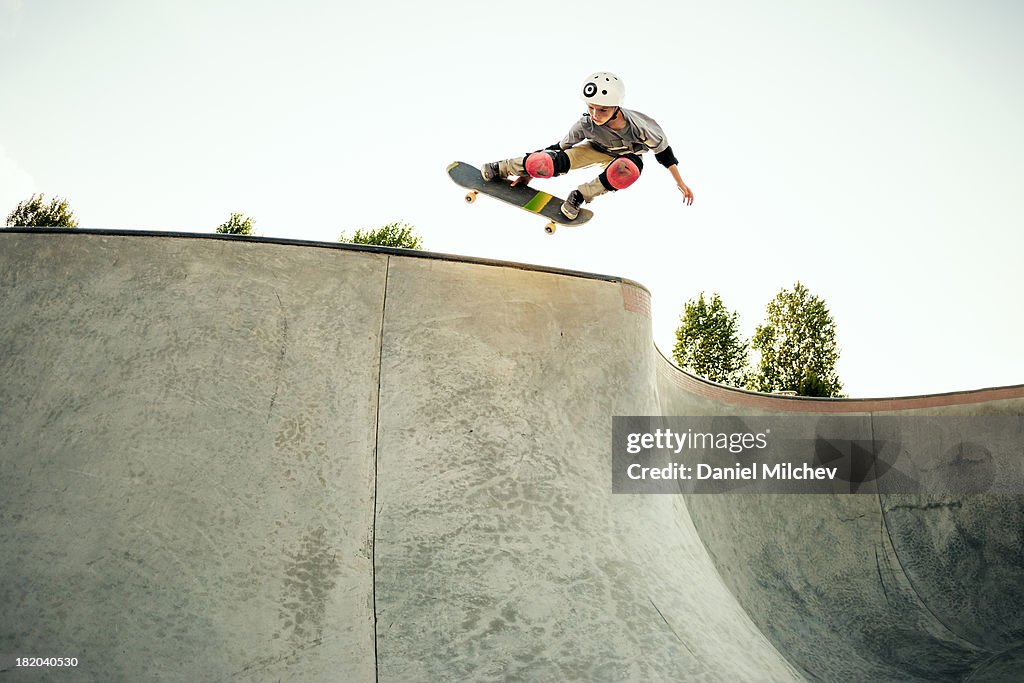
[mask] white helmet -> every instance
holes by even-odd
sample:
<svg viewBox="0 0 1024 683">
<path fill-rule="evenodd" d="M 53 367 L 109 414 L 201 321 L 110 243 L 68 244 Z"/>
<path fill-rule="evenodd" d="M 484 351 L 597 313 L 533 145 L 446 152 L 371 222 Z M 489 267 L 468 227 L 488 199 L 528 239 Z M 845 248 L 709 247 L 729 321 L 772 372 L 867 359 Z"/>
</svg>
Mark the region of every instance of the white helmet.
<svg viewBox="0 0 1024 683">
<path fill-rule="evenodd" d="M 624 84 L 617 76 L 608 72 L 597 72 L 585 79 L 582 88 L 581 98 L 589 104 L 600 106 L 610 106 L 621 107 L 625 92 Z"/>
</svg>

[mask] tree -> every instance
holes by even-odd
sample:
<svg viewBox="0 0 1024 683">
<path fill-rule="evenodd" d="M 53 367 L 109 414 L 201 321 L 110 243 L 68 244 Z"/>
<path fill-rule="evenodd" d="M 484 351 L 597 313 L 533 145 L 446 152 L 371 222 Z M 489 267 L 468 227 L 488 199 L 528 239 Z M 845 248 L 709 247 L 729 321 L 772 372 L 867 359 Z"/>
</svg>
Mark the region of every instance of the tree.
<svg viewBox="0 0 1024 683">
<path fill-rule="evenodd" d="M 767 306 L 765 323 L 756 329 L 752 344 L 760 353 L 758 369 L 749 388 L 765 392 L 788 390 L 804 396 L 841 397 L 842 386 L 835 369 L 839 354 L 836 338 L 836 326 L 824 301 L 811 292 L 798 281 L 792 291 L 783 288 Z"/>
<path fill-rule="evenodd" d="M 738 313 L 728 311 L 718 293 L 714 293 L 709 302 L 705 300 L 705 294 L 701 292 L 698 299 L 686 301 L 680 325 L 676 332 L 677 342 L 673 350 L 673 356 L 679 366 L 700 376 L 722 384 L 743 387 L 746 383 L 748 373 L 747 356 L 749 345 L 739 334 Z"/>
<path fill-rule="evenodd" d="M 229 219 L 223 223 L 216 229 L 216 233 L 220 234 L 243 235 L 251 236 L 253 234 L 254 220 L 252 217 L 248 217 L 239 212 L 232 212 Z"/>
<path fill-rule="evenodd" d="M 67 199 L 58 197 L 51 200 L 48 204 L 44 202 L 44 194 L 37 195 L 34 194 L 28 199 L 19 203 L 7 217 L 6 222 L 7 227 L 50 227 L 73 228 L 78 227 L 78 222 L 69 206 Z"/>
<path fill-rule="evenodd" d="M 402 221 L 397 221 L 383 226 L 377 229 L 357 230 L 351 238 L 347 238 L 343 231 L 339 237 L 339 241 L 352 243 L 412 249 L 423 249 L 423 238 L 416 234 L 412 225 Z"/>
</svg>

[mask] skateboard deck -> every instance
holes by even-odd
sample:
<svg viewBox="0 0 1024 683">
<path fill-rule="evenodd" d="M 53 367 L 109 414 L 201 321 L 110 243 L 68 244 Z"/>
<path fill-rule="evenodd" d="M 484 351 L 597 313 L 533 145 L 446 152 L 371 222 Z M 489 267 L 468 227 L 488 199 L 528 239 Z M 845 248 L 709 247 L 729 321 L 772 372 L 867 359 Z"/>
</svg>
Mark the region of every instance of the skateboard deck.
<svg viewBox="0 0 1024 683">
<path fill-rule="evenodd" d="M 544 230 L 550 234 L 555 232 L 557 224 L 564 225 L 581 225 L 593 218 L 593 212 L 582 207 L 576 219 L 570 220 L 562 214 L 560 208 L 563 202 L 561 198 L 532 188 L 524 184 L 513 185 L 511 181 L 504 179 L 488 181 L 483 180 L 478 167 L 457 160 L 448 166 L 447 171 L 452 180 L 457 184 L 469 190 L 465 197 L 466 203 L 473 203 L 478 193 L 483 193 L 533 213 L 543 216 L 549 220 Z"/>
</svg>

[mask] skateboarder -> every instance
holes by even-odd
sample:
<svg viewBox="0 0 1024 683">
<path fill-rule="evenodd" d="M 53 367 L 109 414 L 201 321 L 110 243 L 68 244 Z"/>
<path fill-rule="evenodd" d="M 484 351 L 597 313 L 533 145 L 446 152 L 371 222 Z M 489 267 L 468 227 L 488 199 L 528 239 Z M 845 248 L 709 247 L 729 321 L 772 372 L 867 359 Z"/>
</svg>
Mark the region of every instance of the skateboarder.
<svg viewBox="0 0 1024 683">
<path fill-rule="evenodd" d="M 693 203 L 693 193 L 682 179 L 677 167 L 678 163 L 662 129 L 653 119 L 639 112 L 622 108 L 625 90 L 622 80 L 609 72 L 596 72 L 583 82 L 581 97 L 586 102 L 588 110 L 560 142 L 528 155 L 484 164 L 480 169 L 482 177 L 488 181 L 516 175 L 528 182 L 532 178 L 548 178 L 565 174 L 570 170 L 600 164 L 604 169 L 598 177 L 581 185 L 570 193 L 562 205 L 561 212 L 571 220 L 576 218 L 582 205 L 609 191 L 623 190 L 637 180 L 643 168 L 641 154 L 652 150 L 657 161 L 671 173 L 688 206 Z"/>
</svg>

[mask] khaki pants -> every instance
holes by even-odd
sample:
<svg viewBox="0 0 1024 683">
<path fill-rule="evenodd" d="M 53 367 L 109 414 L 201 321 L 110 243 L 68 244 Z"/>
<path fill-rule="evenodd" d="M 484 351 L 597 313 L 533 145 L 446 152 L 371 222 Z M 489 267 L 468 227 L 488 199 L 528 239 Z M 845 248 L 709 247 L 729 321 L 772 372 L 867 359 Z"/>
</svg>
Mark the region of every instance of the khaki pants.
<svg viewBox="0 0 1024 683">
<path fill-rule="evenodd" d="M 609 165 L 616 157 L 599 151 L 593 148 L 589 142 L 584 142 L 564 151 L 570 161 L 570 170 L 574 170 L 598 165 L 603 169 Z M 588 203 L 598 196 L 608 191 L 598 177 L 581 185 L 577 188 Z M 525 175 L 524 159 L 520 157 L 499 162 L 500 169 L 504 175 L 519 176 Z"/>
</svg>

